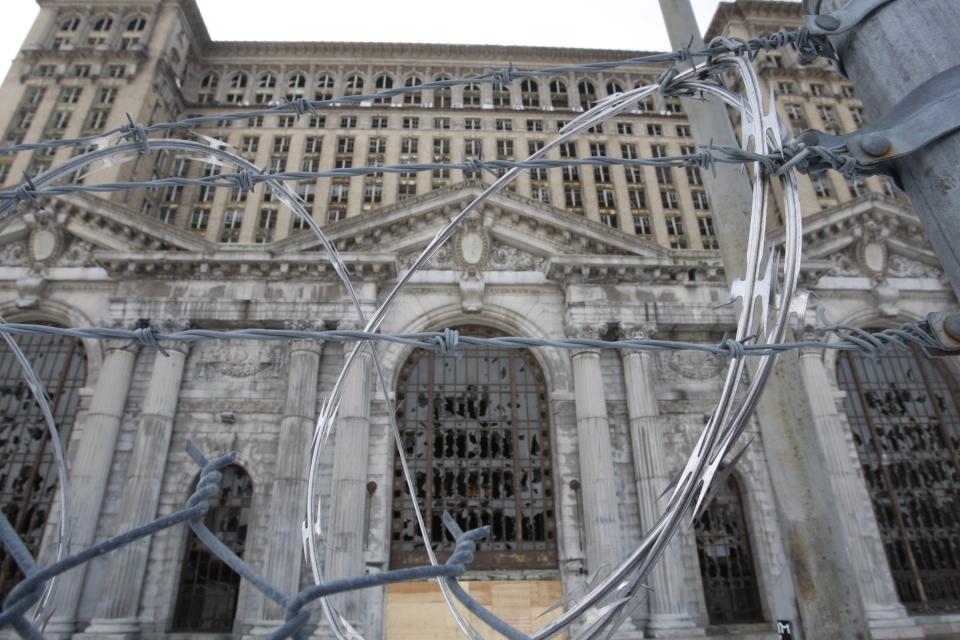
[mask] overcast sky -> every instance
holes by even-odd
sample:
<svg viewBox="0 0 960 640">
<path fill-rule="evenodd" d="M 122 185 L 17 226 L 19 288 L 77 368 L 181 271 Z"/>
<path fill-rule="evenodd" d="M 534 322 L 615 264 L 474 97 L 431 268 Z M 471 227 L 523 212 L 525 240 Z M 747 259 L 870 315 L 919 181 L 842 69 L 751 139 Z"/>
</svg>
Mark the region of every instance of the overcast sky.
<svg viewBox="0 0 960 640">
<path fill-rule="evenodd" d="M 640 50 L 665 50 L 670 49 L 657 0 L 594 0 L 588 3 L 565 0 L 490 0 L 474 3 L 433 0 L 351 0 L 345 3 L 323 0 L 197 0 L 212 38 L 227 40 L 272 40 L 467 43 L 474 44 L 529 45 Z M 0 78 L 5 75 L 39 9 L 35 0 L 1 0 L 3 7 L 0 23 Z M 701 30 L 706 28 L 720 0 L 692 0 Z M 596 15 L 591 14 L 589 7 L 597 7 Z"/>
</svg>

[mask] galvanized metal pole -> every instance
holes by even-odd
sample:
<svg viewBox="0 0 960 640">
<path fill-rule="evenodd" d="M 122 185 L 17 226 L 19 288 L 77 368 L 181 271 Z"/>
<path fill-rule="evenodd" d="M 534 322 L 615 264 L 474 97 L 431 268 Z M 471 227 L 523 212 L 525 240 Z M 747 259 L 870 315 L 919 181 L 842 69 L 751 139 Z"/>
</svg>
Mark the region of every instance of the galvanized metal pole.
<svg viewBox="0 0 960 640">
<path fill-rule="evenodd" d="M 831 38 L 844 64 L 845 70 L 868 114 L 875 118 L 882 115 L 920 84 L 937 74 L 960 64 L 960 49 L 957 45 L 957 35 L 960 31 L 960 8 L 955 0 L 893 0 L 869 15 L 846 36 Z M 960 165 L 960 133 L 953 133 L 903 159 L 894 161 L 894 165 L 924 227 L 928 239 L 942 264 L 956 296 L 960 300 L 960 177 L 957 170 Z M 819 13 L 828 13 L 845 4 L 848 0 L 823 0 Z"/>
<path fill-rule="evenodd" d="M 820 455 L 809 407 L 802 386 L 799 365 L 795 358 L 779 357 L 758 404 L 757 411 L 765 454 L 777 502 L 783 535 L 793 580 L 793 589 L 806 639 L 821 639 L 869 637 L 858 585 L 849 566 L 843 529 L 836 523 L 850 514 L 840 514 L 832 495 L 829 476 Z M 716 225 L 722 260 L 728 282 L 745 273 L 752 191 L 746 177 L 735 167 L 717 167 L 716 177 L 704 176 Z M 705 145 L 712 140 L 735 144 L 735 135 L 725 107 L 717 102 L 688 101 L 685 106 L 696 142 Z M 659 0 L 672 46 L 677 48 L 689 45 L 694 49 L 704 46 L 689 0 Z M 773 614 L 779 619 L 789 619 L 800 625 L 789 593 L 774 593 Z"/>
</svg>

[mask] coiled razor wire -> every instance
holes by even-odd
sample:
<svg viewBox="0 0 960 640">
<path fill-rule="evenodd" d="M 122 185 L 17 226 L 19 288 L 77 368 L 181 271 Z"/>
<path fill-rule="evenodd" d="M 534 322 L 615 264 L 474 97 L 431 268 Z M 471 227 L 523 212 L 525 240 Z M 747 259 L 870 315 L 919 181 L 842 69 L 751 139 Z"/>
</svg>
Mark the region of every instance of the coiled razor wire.
<svg viewBox="0 0 960 640">
<path fill-rule="evenodd" d="M 57 562 L 38 569 L 7 520 L 0 515 L 0 540 L 27 577 L 4 599 L 0 627 L 11 625 L 23 638 L 43 637 L 24 614 L 37 604 L 33 620 L 39 619 L 56 575 L 136 539 L 185 521 L 214 553 L 266 595 L 286 609 L 286 620 L 272 637 L 302 637 L 309 602 L 318 600 L 335 635 L 342 640 L 362 637 L 327 599 L 335 592 L 434 576 L 460 629 L 470 638 L 481 638 L 454 604 L 455 600 L 505 637 L 541 639 L 556 636 L 587 614 L 590 621 L 579 630 L 579 638 L 609 636 L 625 621 L 646 590 L 644 583 L 687 512 L 695 519 L 746 448 L 733 452 L 772 368 L 774 355 L 782 350 L 805 347 L 854 349 L 870 353 L 908 344 L 936 347 L 920 326 L 910 325 L 874 334 L 821 320 L 821 327 L 841 337 L 840 343 L 783 343 L 799 273 L 801 221 L 795 171 L 799 169 L 857 171 L 840 149 L 806 148 L 793 140 L 774 112 L 763 113 L 761 84 L 747 59 L 759 51 L 791 44 L 807 57 L 818 53 L 817 39 L 802 30 L 746 41 L 720 38 L 701 51 L 683 50 L 617 62 L 526 71 L 494 71 L 480 76 L 399 88 L 377 94 L 311 102 L 302 99 L 264 110 L 202 117 L 149 126 L 132 122 L 104 135 L 1 147 L 2 152 L 93 143 L 99 148 L 32 178 L 11 192 L 0 194 L 0 231 L 12 222 L 18 203 L 41 207 L 40 197 L 78 190 L 111 190 L 131 185 L 51 185 L 55 180 L 98 164 L 110 166 L 153 151 L 172 150 L 198 156 L 208 164 L 234 163 L 238 171 L 205 181 L 132 183 L 134 188 L 197 183 L 247 190 L 261 182 L 318 236 L 365 329 L 359 332 L 268 332 L 257 328 L 226 333 L 195 330 L 164 335 L 148 328 L 126 333 L 116 329 L 68 329 L 74 337 L 121 338 L 159 347 L 159 339 L 277 339 L 320 336 L 328 340 L 357 340 L 317 420 L 310 461 L 304 543 L 316 586 L 292 597 L 279 591 L 223 546 L 201 523 L 207 500 L 218 491 L 219 469 L 233 460 L 232 454 L 209 462 L 192 446 L 189 454 L 204 468 L 196 491 L 185 509 L 65 558 L 68 517 L 62 449 L 56 455 L 60 477 L 61 525 Z M 375 341 L 386 341 L 446 351 L 478 339 L 448 332 L 392 335 L 377 332 L 402 288 L 480 203 L 512 181 L 523 169 L 567 166 L 542 159 L 548 151 L 658 92 L 683 97 L 713 95 L 741 113 L 741 147 L 712 147 L 695 154 L 635 163 L 709 167 L 711 162 L 740 162 L 752 168 L 753 196 L 745 278 L 733 286 L 732 297 L 742 302 L 734 336 L 712 346 L 664 341 L 575 341 L 501 337 L 499 346 L 585 346 L 660 350 L 686 348 L 730 356 L 719 400 L 681 474 L 668 489 L 669 499 L 662 515 L 624 562 L 592 582 L 582 599 L 570 602 L 566 611 L 529 636 L 519 632 L 471 599 L 456 582 L 483 531 L 462 533 L 448 514 L 443 520 L 457 541 L 457 551 L 445 565 L 438 564 L 416 499 L 412 503 L 431 566 L 335 581 L 324 581 L 316 538 L 321 513 L 316 484 L 319 460 L 335 424 L 346 375 L 364 349 L 369 351 L 388 407 L 386 411 L 409 493 L 416 495 Z M 522 162 L 470 160 L 460 164 L 465 171 L 506 171 L 452 219 L 438 233 L 368 319 L 338 251 L 284 181 L 319 177 L 324 172 L 268 174 L 228 149 L 226 143 L 195 133 L 205 144 L 188 140 L 148 138 L 149 133 L 260 115 L 287 113 L 302 115 L 319 107 L 389 97 L 403 92 L 478 82 L 497 82 L 574 70 L 593 71 L 633 64 L 675 63 L 705 56 L 707 61 L 681 73 L 673 65 L 656 83 L 606 97 L 562 128 L 557 138 Z M 765 245 L 766 217 L 772 179 L 779 180 L 784 195 L 785 241 L 782 257 Z M 59 439 L 42 385 L 21 351 L 17 357 L 57 444 Z M 761 359 L 738 406 L 733 406 L 742 384 L 746 356 Z M 720 72 L 731 68 L 739 75 L 743 92 L 737 95 L 719 84 Z M 0 332 L 17 354 L 12 335 L 41 332 L 30 325 L 5 324 Z M 579 164 L 608 164 L 621 159 L 587 158 Z M 402 165 L 404 171 L 433 169 L 436 165 Z M 387 172 L 386 166 L 362 169 Z"/>
</svg>

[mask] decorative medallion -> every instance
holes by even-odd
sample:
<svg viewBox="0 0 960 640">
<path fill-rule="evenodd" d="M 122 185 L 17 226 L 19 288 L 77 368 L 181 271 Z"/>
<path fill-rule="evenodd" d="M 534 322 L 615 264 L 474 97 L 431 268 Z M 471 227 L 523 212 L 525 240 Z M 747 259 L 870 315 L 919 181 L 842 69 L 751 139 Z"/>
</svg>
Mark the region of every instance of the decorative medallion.
<svg viewBox="0 0 960 640">
<path fill-rule="evenodd" d="M 52 226 L 38 226 L 31 231 L 28 242 L 28 247 L 31 260 L 35 263 L 44 265 L 50 262 L 59 255 L 62 248 L 63 241 L 62 236 L 58 229 Z"/>
<path fill-rule="evenodd" d="M 875 276 L 883 274 L 887 267 L 887 249 L 886 244 L 882 239 L 872 238 L 861 241 L 857 249 L 857 255 L 858 261 L 867 275 Z"/>
</svg>

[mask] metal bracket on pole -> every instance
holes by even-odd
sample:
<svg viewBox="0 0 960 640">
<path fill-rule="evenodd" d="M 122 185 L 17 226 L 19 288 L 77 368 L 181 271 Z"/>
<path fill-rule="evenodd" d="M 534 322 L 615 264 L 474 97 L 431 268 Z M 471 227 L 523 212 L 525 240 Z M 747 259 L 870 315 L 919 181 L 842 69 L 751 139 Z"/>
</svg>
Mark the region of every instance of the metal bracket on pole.
<svg viewBox="0 0 960 640">
<path fill-rule="evenodd" d="M 924 347 L 925 352 L 929 357 L 960 356 L 960 312 L 955 311 L 950 313 L 941 312 L 928 313 L 925 325 L 920 325 L 942 345 L 941 349 L 929 347 Z"/>
<path fill-rule="evenodd" d="M 847 4 L 832 13 L 815 15 L 805 15 L 805 21 L 810 34 L 824 36 L 837 35 L 849 31 L 855 27 L 867 16 L 874 11 L 892 0 L 850 0 Z"/>
<path fill-rule="evenodd" d="M 892 167 L 888 161 L 907 155 L 960 128 L 960 66 L 955 66 L 932 77 L 917 87 L 883 116 L 857 131 L 841 135 L 833 135 L 812 129 L 805 132 L 799 139 L 808 146 L 821 146 L 829 148 L 845 147 L 857 161 L 871 172 L 892 174 Z"/>
<path fill-rule="evenodd" d="M 812 41 L 817 41 L 821 56 L 831 60 L 838 73 L 846 77 L 840 53 L 846 46 L 846 39 L 843 35 L 855 28 L 869 15 L 892 0 L 849 0 L 846 5 L 831 13 L 819 14 L 820 0 L 803 0 L 804 18 Z M 833 40 L 828 40 L 826 36 L 834 36 Z"/>
</svg>

